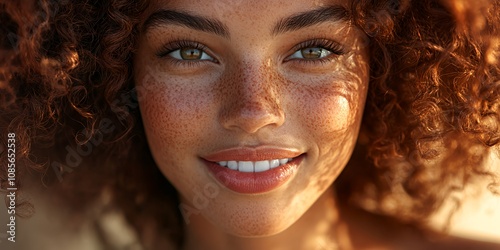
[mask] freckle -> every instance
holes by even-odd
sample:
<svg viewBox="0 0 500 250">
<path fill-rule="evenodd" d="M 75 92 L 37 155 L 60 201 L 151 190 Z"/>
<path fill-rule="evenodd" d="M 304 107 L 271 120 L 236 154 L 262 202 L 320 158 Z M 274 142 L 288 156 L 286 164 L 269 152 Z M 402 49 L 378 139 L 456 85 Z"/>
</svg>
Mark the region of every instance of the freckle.
<svg viewBox="0 0 500 250">
<path fill-rule="evenodd" d="M 351 110 L 348 100 L 344 97 L 343 96 L 339 96 L 335 98 L 337 108 L 337 112 L 336 116 L 337 120 L 338 118 L 339 124 L 337 124 L 339 130 L 341 130 L 345 129 L 349 126 L 351 118 L 350 116 Z"/>
</svg>

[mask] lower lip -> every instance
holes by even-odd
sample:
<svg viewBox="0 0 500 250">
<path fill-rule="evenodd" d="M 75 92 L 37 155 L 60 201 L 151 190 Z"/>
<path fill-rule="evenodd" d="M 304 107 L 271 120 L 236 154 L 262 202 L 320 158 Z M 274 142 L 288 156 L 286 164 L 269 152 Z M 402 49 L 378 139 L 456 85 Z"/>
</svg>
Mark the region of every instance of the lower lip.
<svg viewBox="0 0 500 250">
<path fill-rule="evenodd" d="M 277 188 L 286 183 L 296 172 L 304 156 L 300 155 L 288 163 L 266 171 L 249 173 L 241 172 L 224 167 L 216 163 L 204 160 L 209 170 L 218 181 L 229 189 L 239 193 L 250 194 L 254 194 L 268 192 Z"/>
</svg>

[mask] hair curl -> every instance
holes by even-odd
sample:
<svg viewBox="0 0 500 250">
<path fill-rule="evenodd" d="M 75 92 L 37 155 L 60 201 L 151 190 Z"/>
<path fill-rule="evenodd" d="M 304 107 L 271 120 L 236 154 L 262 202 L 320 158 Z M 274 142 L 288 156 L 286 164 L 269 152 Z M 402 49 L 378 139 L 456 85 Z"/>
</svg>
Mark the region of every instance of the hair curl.
<svg viewBox="0 0 500 250">
<path fill-rule="evenodd" d="M 491 192 L 498 183 L 482 164 L 490 148 L 500 142 L 500 75 L 499 68 L 500 32 L 499 1 L 456 1 L 389 1 L 373 6 L 371 1 L 358 1 L 353 8 L 357 25 L 373 38 L 371 46 L 371 83 L 364 115 L 363 134 L 367 141 L 365 148 L 375 168 L 357 170 L 369 173 L 366 179 L 360 178 L 355 182 L 356 177 L 349 177 L 351 188 L 358 195 L 349 196 L 368 209 L 395 215 L 401 219 L 414 222 L 423 220 L 438 208 L 452 191 L 462 189 L 475 174 L 492 176 Z M 354 167 L 346 170 L 352 176 L 356 170 Z"/>
<path fill-rule="evenodd" d="M 146 143 L 134 88 L 132 60 L 139 32 L 138 26 L 148 2 L 122 0 L 104 1 L 33 0 L 0 3 L 0 121 L 1 141 L 6 142 L 7 132 L 16 133 L 17 187 L 30 180 L 56 187 L 68 206 L 80 211 L 104 194 L 110 194 L 109 205 L 121 209 L 147 245 L 158 244 L 149 234 L 161 228 L 163 237 L 166 231 L 177 245 L 183 240 L 176 192 L 155 166 Z M 492 175 L 480 165 L 489 149 L 500 142 L 500 19 L 499 1 L 389 0 L 384 1 L 354 0 L 349 10 L 353 22 L 370 36 L 371 70 L 370 86 L 359 143 L 352 161 L 364 161 L 364 164 L 350 164 L 335 184 L 341 196 L 369 210 L 389 214 L 403 220 L 420 222 L 438 208 L 450 192 L 464 187 L 474 175 Z M 2 188 L 7 186 L 7 168 L 5 164 L 0 166 L 0 177 Z M 30 203 L 17 204 L 26 209 L 24 216 L 31 212 Z M 0 162 L 7 162 L 7 153 L 0 151 Z M 70 153 L 80 149 L 80 160 Z M 369 155 L 369 162 L 357 156 L 363 154 Z M 491 184 L 492 192 L 498 182 Z"/>
</svg>

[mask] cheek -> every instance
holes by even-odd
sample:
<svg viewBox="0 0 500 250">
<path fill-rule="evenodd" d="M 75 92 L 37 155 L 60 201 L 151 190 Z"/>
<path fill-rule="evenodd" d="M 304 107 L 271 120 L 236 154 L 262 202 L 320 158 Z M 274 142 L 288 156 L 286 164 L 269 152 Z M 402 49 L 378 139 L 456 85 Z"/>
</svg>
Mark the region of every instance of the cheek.
<svg viewBox="0 0 500 250">
<path fill-rule="evenodd" d="M 203 139 L 208 134 L 207 125 L 213 116 L 210 112 L 211 94 L 192 86 L 185 82 L 177 81 L 173 79 L 166 80 L 151 78 L 137 84 L 137 90 L 142 120 L 150 149 L 154 159 L 160 169 L 170 182 L 187 197 L 191 197 L 190 192 L 198 186 L 198 180 L 203 177 L 201 172 L 195 172 L 190 166 L 196 165 L 196 151 L 204 144 Z"/>
<path fill-rule="evenodd" d="M 349 104 L 348 100 L 343 96 L 338 93 L 333 93 L 332 95 L 318 100 L 313 100 L 310 104 L 309 108 L 310 116 L 308 125 L 315 131 L 322 131 L 326 133 L 334 132 L 338 132 L 345 131 L 353 121 L 352 122 L 353 115 L 353 111 Z"/>
<path fill-rule="evenodd" d="M 200 134 L 206 126 L 210 117 L 214 115 L 209 110 L 212 97 L 209 93 L 200 89 L 191 86 L 187 83 L 173 80 L 158 82 L 153 79 L 140 85 L 137 90 L 138 91 L 141 114 L 146 132 L 151 146 L 167 146 L 179 149 L 187 145 L 193 147 L 200 137 Z M 155 89 L 149 89 L 148 86 L 155 86 Z"/>
<path fill-rule="evenodd" d="M 348 90 L 341 88 L 311 87 L 304 90 L 305 95 L 300 103 L 301 115 L 304 124 L 311 133 L 315 141 L 319 144 L 335 142 L 344 139 L 356 130 L 361 118 L 360 114 L 363 106 L 363 101 L 355 91 Z"/>
<path fill-rule="evenodd" d="M 310 113 L 307 124 L 317 147 L 316 154 L 321 163 L 318 167 L 317 185 L 320 189 L 331 184 L 332 178 L 338 175 L 341 170 L 348 160 L 353 146 L 356 140 L 358 123 L 357 119 L 358 115 L 353 103 L 349 101 L 347 97 L 338 93 L 332 93 L 330 96 L 318 99 L 311 104 L 310 109 Z"/>
<path fill-rule="evenodd" d="M 300 116 L 302 125 L 301 130 L 309 132 L 308 137 L 313 143 L 308 157 L 315 166 L 314 171 L 311 171 L 312 178 L 308 185 L 317 192 L 321 192 L 331 184 L 342 170 L 347 163 L 349 159 L 357 139 L 362 112 L 364 104 L 364 89 L 362 86 L 349 88 L 342 86 L 350 86 L 352 82 L 345 81 L 337 81 L 330 86 L 322 85 L 309 86 L 303 89 L 303 98 L 298 100 L 296 106 L 301 109 Z"/>
</svg>

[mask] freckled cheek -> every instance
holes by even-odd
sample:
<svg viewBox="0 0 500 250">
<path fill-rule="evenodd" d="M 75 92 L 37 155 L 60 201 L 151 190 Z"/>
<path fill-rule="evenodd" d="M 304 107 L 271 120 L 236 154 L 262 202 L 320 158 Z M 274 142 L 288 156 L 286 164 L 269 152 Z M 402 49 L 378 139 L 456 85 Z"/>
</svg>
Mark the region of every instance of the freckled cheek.
<svg viewBox="0 0 500 250">
<path fill-rule="evenodd" d="M 308 102 L 306 115 L 304 117 L 306 126 L 303 130 L 308 132 L 310 137 L 314 144 L 310 152 L 311 159 L 317 159 L 316 169 L 313 175 L 317 185 L 318 190 L 323 190 L 326 186 L 331 185 L 332 181 L 336 178 L 347 162 L 351 153 L 357 137 L 357 133 L 361 117 L 361 112 L 360 105 L 356 104 L 357 97 L 347 96 L 338 92 L 321 95 L 316 95 L 317 99 L 313 99 Z"/>
<path fill-rule="evenodd" d="M 348 100 L 343 96 L 336 96 L 332 98 L 330 104 L 331 106 L 329 115 L 331 123 L 331 130 L 344 130 L 348 127 L 353 123 L 354 113 L 355 111 L 351 109 Z"/>
<path fill-rule="evenodd" d="M 210 113 L 208 109 L 210 100 L 210 96 L 206 92 L 198 91 L 195 89 L 189 89 L 176 84 L 164 85 L 170 83 L 166 83 L 153 91 L 145 91 L 141 93 L 141 89 L 138 89 L 138 93 L 141 97 L 139 100 L 140 107 L 145 129 L 148 135 L 148 140 L 158 146 L 181 147 L 184 145 L 191 145 L 199 139 L 202 132 L 210 122 L 207 120 Z"/>
<path fill-rule="evenodd" d="M 349 102 L 347 97 L 339 94 L 331 94 L 333 95 L 317 99 L 312 99 L 308 104 L 303 106 L 308 108 L 304 110 L 307 118 L 309 129 L 318 133 L 324 133 L 341 132 L 347 130 L 355 121 L 357 116 L 356 111 Z"/>
</svg>

